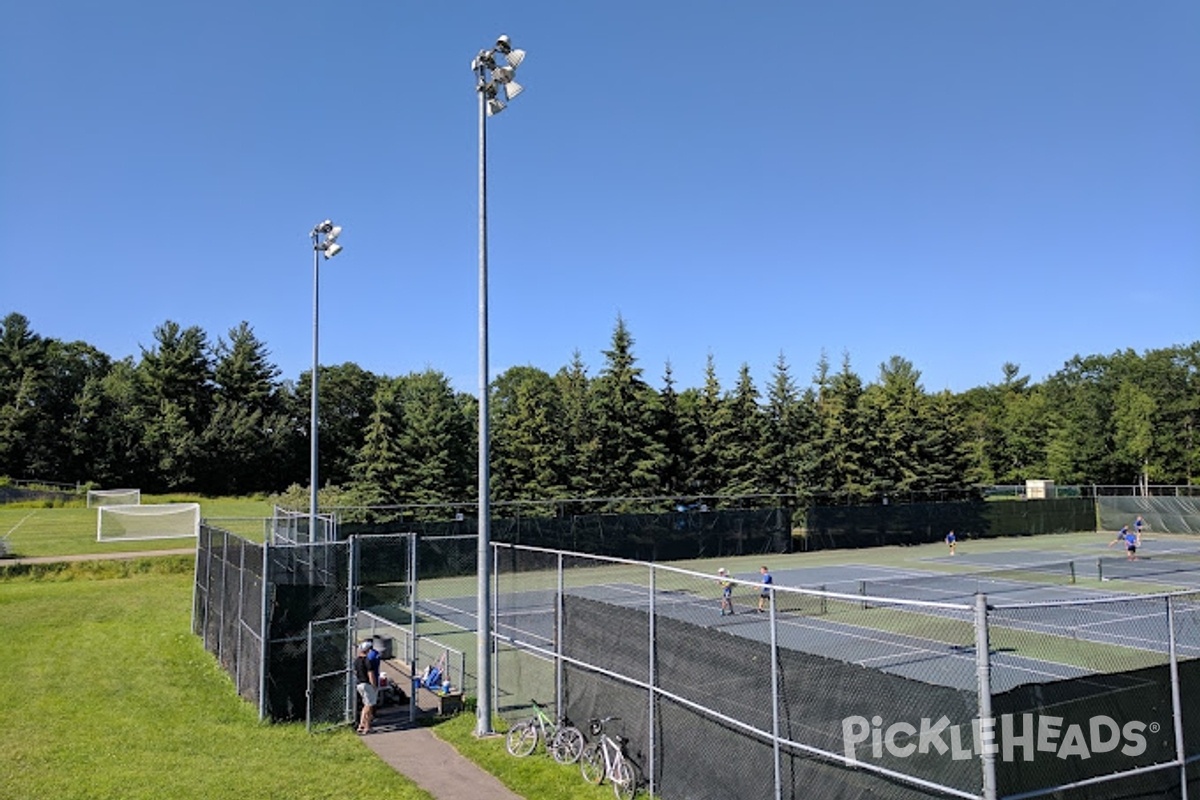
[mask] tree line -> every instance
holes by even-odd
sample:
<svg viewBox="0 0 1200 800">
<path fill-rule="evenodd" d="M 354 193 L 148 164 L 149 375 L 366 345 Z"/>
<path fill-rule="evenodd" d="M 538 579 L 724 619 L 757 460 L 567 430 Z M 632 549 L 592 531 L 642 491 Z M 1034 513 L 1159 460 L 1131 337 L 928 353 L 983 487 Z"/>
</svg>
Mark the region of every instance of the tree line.
<svg viewBox="0 0 1200 800">
<path fill-rule="evenodd" d="M 593 374 L 578 353 L 554 374 L 532 366 L 514 366 L 495 378 L 490 394 L 491 472 L 494 502 L 584 498 L 682 498 L 754 495 L 849 503 L 961 494 L 974 486 L 1051 479 L 1064 484 L 1192 483 L 1200 465 L 1200 342 L 1155 350 L 1074 357 L 1042 383 L 1033 382 L 1014 364 L 1003 364 L 999 382 L 959 393 L 926 391 L 912 362 L 893 355 L 870 381 L 856 373 L 847 354 L 836 367 L 822 354 L 809 381 L 797 381 L 782 354 L 761 389 L 744 363 L 732 387 L 722 387 L 710 355 L 702 387 L 678 388 L 669 362 L 653 386 L 634 355 L 634 338 L 619 317 L 599 368 Z M 38 335 L 19 312 L 0 320 L 0 475 L 211 495 L 277 493 L 308 484 L 311 372 L 286 381 L 245 321 L 213 342 L 202 329 L 164 321 L 138 359 L 114 360 L 93 346 Z M 342 505 L 439 504 L 471 502 L 476 496 L 478 402 L 434 369 L 392 378 L 349 364 L 319 367 L 320 480 Z"/>
</svg>

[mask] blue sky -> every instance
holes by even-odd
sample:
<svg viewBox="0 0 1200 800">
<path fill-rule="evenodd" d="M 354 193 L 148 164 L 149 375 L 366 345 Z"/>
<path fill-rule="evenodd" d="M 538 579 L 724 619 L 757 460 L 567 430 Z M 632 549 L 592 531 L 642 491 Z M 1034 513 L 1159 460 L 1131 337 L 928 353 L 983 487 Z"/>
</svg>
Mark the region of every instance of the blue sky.
<svg viewBox="0 0 1200 800">
<path fill-rule="evenodd" d="M 202 327 L 213 340 L 247 320 L 288 379 L 311 365 L 313 279 L 309 230 L 327 216 L 343 226 L 344 253 L 320 267 L 321 363 L 347 362 L 390 376 L 432 367 L 471 393 L 477 385 L 478 108 L 470 59 L 504 32 L 529 55 L 517 74 L 526 91 L 488 124 L 491 373 L 527 363 L 554 372 L 578 349 L 595 375 L 619 313 L 629 326 L 645 377 L 656 386 L 669 359 L 679 388 L 701 385 L 710 352 L 727 389 L 744 361 L 762 388 L 782 352 L 799 384 L 807 385 L 823 351 L 837 368 L 844 353 L 867 381 L 892 354 L 913 361 L 929 391 L 995 384 L 1006 361 L 1040 381 L 1073 356 L 1158 348 L 1200 340 L 1200 4 L 1190 0 L 978 3 L 882 0 L 855 2 L 323 2 L 55 2 L 7 4 L 0 72 L 0 202 L 6 233 L 0 264 L 0 313 L 22 312 L 40 335 L 89 342 L 114 357 L 137 356 L 164 320 Z"/>
</svg>

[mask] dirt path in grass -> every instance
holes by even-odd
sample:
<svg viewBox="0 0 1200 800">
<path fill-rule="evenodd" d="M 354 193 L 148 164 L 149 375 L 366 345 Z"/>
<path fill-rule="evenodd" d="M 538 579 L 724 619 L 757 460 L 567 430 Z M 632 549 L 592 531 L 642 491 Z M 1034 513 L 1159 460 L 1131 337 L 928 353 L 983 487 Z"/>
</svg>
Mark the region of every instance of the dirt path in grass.
<svg viewBox="0 0 1200 800">
<path fill-rule="evenodd" d="M 194 554 L 197 550 L 193 547 L 166 550 L 127 552 L 80 554 L 36 557 L 18 558 L 6 558 L 0 559 L 0 565 L 19 565 L 106 560 L 126 560 L 147 557 Z"/>
</svg>

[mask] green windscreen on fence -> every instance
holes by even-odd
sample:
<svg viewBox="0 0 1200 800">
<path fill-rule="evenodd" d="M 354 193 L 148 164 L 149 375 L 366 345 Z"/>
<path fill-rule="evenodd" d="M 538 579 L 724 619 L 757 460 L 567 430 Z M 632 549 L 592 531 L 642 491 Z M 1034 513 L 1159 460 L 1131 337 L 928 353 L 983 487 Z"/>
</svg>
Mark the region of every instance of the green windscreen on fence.
<svg viewBox="0 0 1200 800">
<path fill-rule="evenodd" d="M 905 757 L 872 753 L 872 720 L 945 720 L 941 736 L 949 741 L 951 728 L 970 748 L 971 722 L 978 710 L 977 694 L 915 680 L 830 657 L 783 649 L 778 654 L 781 738 L 824 752 L 816 756 L 796 747 L 786 747 L 785 795 L 820 800 L 866 796 L 905 799 L 931 796 L 882 773 L 838 764 L 849 746 L 860 761 L 961 791 L 977 792 L 982 778 L 975 758 L 917 752 Z M 654 639 L 656 698 L 656 786 L 664 797 L 685 787 L 689 797 L 700 800 L 774 796 L 773 748 L 768 737 L 772 729 L 771 650 L 767 643 L 656 614 Z M 649 615 L 644 611 L 569 595 L 564 597 L 564 656 L 645 681 L 650 665 Z M 648 761 L 649 721 L 647 691 L 591 670 L 569 666 L 564 669 L 568 716 L 576 720 L 617 715 L 616 731 L 629 738 L 631 755 L 644 768 Z M 689 702 L 705 707 L 736 722 L 693 711 Z M 847 732 L 861 737 L 859 744 L 848 744 Z"/>
<path fill-rule="evenodd" d="M 557 517 L 535 517 L 492 518 L 490 534 L 491 541 L 650 561 L 656 561 L 787 552 L 791 550 L 791 511 L 784 508 L 718 509 L 706 511 L 694 510 L 631 514 L 580 514 Z M 339 536 L 415 531 L 423 541 L 445 536 L 468 536 L 477 534 L 476 521 L 470 517 L 458 520 L 430 521 L 404 519 L 383 523 L 345 523 L 339 526 Z"/>
<path fill-rule="evenodd" d="M 951 529 L 962 539 L 1096 530 L 1095 502 L 1089 498 L 1058 498 L 1056 499 L 988 502 L 977 500 L 955 502 L 813 507 L 806 512 L 805 534 L 800 547 L 810 550 L 920 544 L 941 541 Z"/>
</svg>

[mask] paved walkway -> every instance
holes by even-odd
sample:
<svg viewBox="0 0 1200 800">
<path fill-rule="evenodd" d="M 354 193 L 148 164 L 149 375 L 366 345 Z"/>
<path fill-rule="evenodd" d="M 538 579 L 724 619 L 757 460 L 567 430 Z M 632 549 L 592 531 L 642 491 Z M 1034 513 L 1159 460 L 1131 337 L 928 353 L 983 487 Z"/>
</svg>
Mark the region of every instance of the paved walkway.
<svg viewBox="0 0 1200 800">
<path fill-rule="evenodd" d="M 520 796 L 505 787 L 498 779 L 463 756 L 450 745 L 436 737 L 428 727 L 409 722 L 409 711 L 407 706 L 382 709 L 376 720 L 372 733 L 361 737 L 362 741 L 383 760 L 439 800 L 521 800 Z"/>
<path fill-rule="evenodd" d="M 140 558 L 173 555 L 195 555 L 195 547 L 164 550 L 81 554 L 19 558 L 8 558 L 0 559 L 0 566 L 7 565 L 19 565 L 106 560 L 130 560 Z"/>
</svg>

